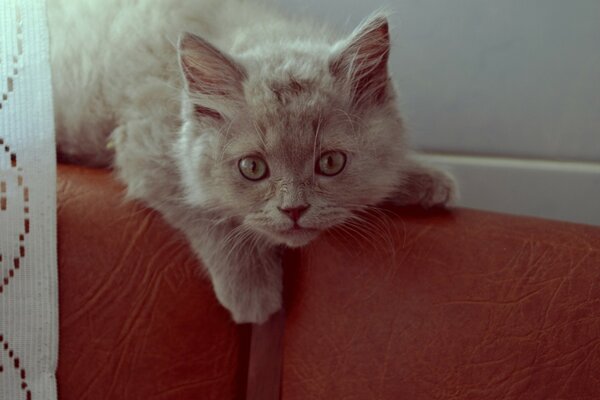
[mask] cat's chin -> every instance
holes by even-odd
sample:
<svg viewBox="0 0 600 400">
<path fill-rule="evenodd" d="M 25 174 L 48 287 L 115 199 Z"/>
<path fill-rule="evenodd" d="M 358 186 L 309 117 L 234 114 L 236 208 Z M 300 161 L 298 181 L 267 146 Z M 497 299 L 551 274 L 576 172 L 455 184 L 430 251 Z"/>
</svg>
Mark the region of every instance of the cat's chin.
<svg viewBox="0 0 600 400">
<path fill-rule="evenodd" d="M 279 244 L 282 244 L 287 246 L 293 248 L 301 247 L 306 245 L 316 238 L 317 238 L 321 231 L 317 229 L 301 228 L 293 228 L 286 230 L 282 231 L 270 232 L 269 236 L 273 239 Z"/>
</svg>

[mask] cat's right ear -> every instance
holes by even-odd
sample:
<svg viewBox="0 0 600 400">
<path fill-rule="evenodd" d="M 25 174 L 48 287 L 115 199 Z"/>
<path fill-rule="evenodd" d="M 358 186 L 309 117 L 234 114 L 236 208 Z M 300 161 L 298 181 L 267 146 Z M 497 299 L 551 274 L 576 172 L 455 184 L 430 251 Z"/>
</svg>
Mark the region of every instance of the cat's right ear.
<svg viewBox="0 0 600 400">
<path fill-rule="evenodd" d="M 376 13 L 360 25 L 348 39 L 339 43 L 329 67 L 332 75 L 347 82 L 350 89 L 350 97 L 354 106 L 358 107 L 378 105 L 387 100 L 389 78 L 387 66 L 390 48 L 390 36 L 387 18 L 385 14 Z"/>
<path fill-rule="evenodd" d="M 178 50 L 181 70 L 185 79 L 186 89 L 195 107 L 197 115 L 214 118 L 222 118 L 230 108 L 243 100 L 243 82 L 246 78 L 246 72 L 243 67 L 203 39 L 190 33 L 185 33 L 180 36 L 178 44 Z"/>
</svg>

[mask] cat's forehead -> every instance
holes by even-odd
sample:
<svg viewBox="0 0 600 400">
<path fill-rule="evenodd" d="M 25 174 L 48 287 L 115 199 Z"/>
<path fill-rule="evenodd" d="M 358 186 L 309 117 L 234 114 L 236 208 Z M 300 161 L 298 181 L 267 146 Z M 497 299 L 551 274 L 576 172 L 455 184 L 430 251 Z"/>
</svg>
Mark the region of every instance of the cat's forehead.
<svg viewBox="0 0 600 400">
<path fill-rule="evenodd" d="M 328 77 L 318 76 L 299 76 L 288 73 L 281 77 L 250 78 L 245 87 L 245 94 L 247 106 L 252 117 L 257 124 L 266 128 L 309 126 L 313 126 L 330 114 L 343 106 L 336 97 L 332 83 Z"/>
<path fill-rule="evenodd" d="M 245 138 L 245 145 L 258 147 L 265 154 L 294 163 L 302 164 L 308 156 L 312 157 L 316 146 L 324 144 L 334 148 L 343 141 L 344 126 L 347 122 L 346 105 L 343 98 L 335 88 L 335 83 L 323 61 L 316 59 L 311 60 L 305 59 L 306 64 L 290 63 L 274 64 L 249 74 L 248 78 L 244 85 L 244 94 L 246 105 L 248 124 L 252 124 L 251 129 L 244 129 L 251 136 Z"/>
<path fill-rule="evenodd" d="M 260 85 L 246 87 L 245 94 L 247 106 L 244 118 L 239 120 L 235 130 L 243 134 L 234 136 L 227 149 L 236 154 L 262 153 L 270 161 L 284 163 L 286 168 L 300 171 L 313 162 L 313 158 L 323 149 L 344 149 L 352 146 L 355 138 L 349 138 L 347 133 L 351 131 L 350 121 L 342 105 L 335 97 L 330 88 L 317 79 L 306 79 L 290 76 L 286 79 L 271 79 L 262 81 Z"/>
<path fill-rule="evenodd" d="M 301 78 L 290 76 L 286 79 L 272 80 L 266 80 L 247 99 L 250 115 L 253 121 L 267 137 L 275 136 L 269 139 L 293 140 L 298 145 L 302 142 L 312 141 L 312 136 L 325 124 L 331 124 L 335 118 L 336 114 L 342 113 L 343 106 L 332 91 L 330 86 L 317 78 Z"/>
</svg>

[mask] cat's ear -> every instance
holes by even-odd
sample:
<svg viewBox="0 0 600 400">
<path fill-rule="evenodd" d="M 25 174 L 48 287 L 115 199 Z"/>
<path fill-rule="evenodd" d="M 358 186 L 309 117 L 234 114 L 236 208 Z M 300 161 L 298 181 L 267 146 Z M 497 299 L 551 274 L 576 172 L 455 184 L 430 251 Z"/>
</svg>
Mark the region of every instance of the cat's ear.
<svg viewBox="0 0 600 400">
<path fill-rule="evenodd" d="M 349 85 L 354 106 L 374 105 L 383 103 L 387 97 L 387 90 L 389 78 L 387 66 L 390 48 L 390 42 L 389 27 L 387 19 L 384 15 L 376 14 L 368 19 L 355 30 L 348 39 L 338 44 L 330 65 L 330 71 L 334 77 L 345 80 Z"/>
<path fill-rule="evenodd" d="M 219 118 L 231 107 L 243 100 L 243 82 L 246 78 L 246 73 L 244 68 L 226 55 L 200 37 L 189 33 L 185 33 L 179 37 L 178 49 L 180 65 L 186 84 L 186 88 L 192 101 L 195 105 L 196 113 L 210 117 Z"/>
</svg>

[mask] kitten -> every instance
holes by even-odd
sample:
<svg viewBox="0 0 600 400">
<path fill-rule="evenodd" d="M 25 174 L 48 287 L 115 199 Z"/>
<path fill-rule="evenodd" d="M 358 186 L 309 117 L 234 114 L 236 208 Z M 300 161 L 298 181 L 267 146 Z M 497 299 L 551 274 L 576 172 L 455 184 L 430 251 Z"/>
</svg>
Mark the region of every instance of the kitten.
<svg viewBox="0 0 600 400">
<path fill-rule="evenodd" d="M 356 212 L 390 199 L 399 204 L 443 205 L 453 198 L 454 186 L 449 175 L 422 165 L 409 157 L 394 89 L 387 68 L 391 40 L 385 15 L 375 14 L 344 38 L 309 22 L 286 18 L 264 3 L 236 0 L 137 0 L 48 0 L 58 152 L 63 160 L 96 166 L 113 166 L 118 177 L 126 184 L 129 198 L 141 200 L 161 213 L 171 225 L 184 232 L 211 278 L 217 298 L 237 322 L 261 323 L 281 307 L 282 276 L 280 254 L 282 246 L 300 247 L 315 239 L 323 230 L 352 220 Z"/>
</svg>

